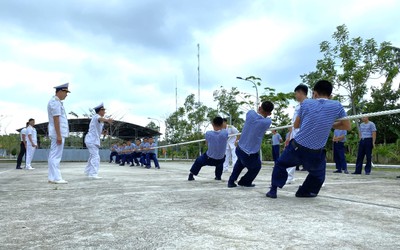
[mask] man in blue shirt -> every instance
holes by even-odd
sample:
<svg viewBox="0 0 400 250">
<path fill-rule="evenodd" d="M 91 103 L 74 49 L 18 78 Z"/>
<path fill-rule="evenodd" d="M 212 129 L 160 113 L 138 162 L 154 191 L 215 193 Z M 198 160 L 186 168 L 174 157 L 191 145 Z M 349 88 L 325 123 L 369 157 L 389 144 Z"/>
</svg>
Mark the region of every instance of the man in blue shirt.
<svg viewBox="0 0 400 250">
<path fill-rule="evenodd" d="M 359 133 L 359 138 L 360 138 L 357 158 L 356 163 L 356 168 L 354 173 L 351 174 L 361 174 L 364 157 L 365 156 L 366 156 L 367 162 L 365 166 L 365 173 L 366 175 L 370 175 L 371 169 L 372 150 L 375 146 L 376 136 L 376 127 L 374 123 L 370 121 L 369 121 L 368 117 L 363 117 L 362 119 L 363 123 L 360 124 Z"/>
<path fill-rule="evenodd" d="M 238 181 L 238 185 L 246 187 L 252 187 L 256 186 L 252 183 L 258 174 L 261 168 L 261 163 L 259 151 L 266 131 L 271 126 L 271 120 L 269 117 L 274 107 L 273 103 L 269 101 L 264 101 L 258 109 L 258 113 L 253 110 L 248 111 L 246 115 L 246 119 L 238 145 L 236 148 L 236 154 L 238 158 L 235 164 L 228 182 L 228 187 L 231 188 L 238 186 L 235 182 L 244 168 L 248 169 L 247 173 Z"/>
<path fill-rule="evenodd" d="M 160 166 L 156 155 L 156 151 L 155 147 L 157 147 L 157 145 L 154 141 L 154 139 L 155 138 L 151 137 L 149 139 L 149 148 L 146 155 L 146 161 L 148 164 L 147 168 L 151 168 L 151 160 L 153 160 L 156 169 L 160 169 Z"/>
<path fill-rule="evenodd" d="M 336 166 L 337 170 L 332 173 L 342 173 L 342 171 L 346 174 L 348 174 L 347 165 L 345 154 L 345 148 L 344 143 L 346 140 L 347 130 L 342 130 L 336 129 L 334 130 L 333 143 L 334 159 Z"/>
<path fill-rule="evenodd" d="M 221 176 L 223 171 L 223 164 L 225 160 L 225 153 L 227 145 L 228 137 L 228 133 L 226 129 L 223 129 L 223 118 L 219 117 L 215 117 L 212 122 L 213 131 L 206 131 L 205 138 L 207 143 L 208 149 L 205 153 L 197 158 L 191 168 L 188 178 L 189 182 L 195 180 L 193 176 L 195 175 L 197 176 L 201 168 L 206 165 L 211 166 L 215 166 L 215 180 L 221 180 Z"/>
<path fill-rule="evenodd" d="M 291 141 L 277 161 L 273 169 L 271 180 L 271 186 L 266 196 L 270 198 L 277 198 L 277 187 L 281 188 L 285 185 L 288 175 L 286 169 L 300 164 L 309 172 L 305 180 L 296 193 L 296 197 L 316 197 L 325 180 L 326 162 L 326 150 L 324 149 L 332 127 L 336 129 L 341 129 L 348 130 L 351 128 L 349 120 L 345 120 L 335 121 L 340 118 L 346 117 L 346 113 L 339 101 L 329 100 L 333 87 L 329 81 L 321 80 L 315 84 L 313 91 L 313 99 L 304 100 L 301 104 L 298 115 L 294 123 L 294 128 L 301 128 Z"/>
<path fill-rule="evenodd" d="M 276 161 L 279 157 L 280 151 L 280 143 L 283 141 L 281 136 L 276 130 L 272 130 L 272 147 L 272 151 L 273 161 L 276 162 Z"/>
</svg>

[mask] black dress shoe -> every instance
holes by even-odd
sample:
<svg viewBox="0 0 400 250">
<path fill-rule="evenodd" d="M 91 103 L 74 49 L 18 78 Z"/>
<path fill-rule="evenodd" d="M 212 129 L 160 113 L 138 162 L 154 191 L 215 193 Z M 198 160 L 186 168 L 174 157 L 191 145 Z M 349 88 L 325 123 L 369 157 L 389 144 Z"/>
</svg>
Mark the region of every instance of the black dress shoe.
<svg viewBox="0 0 400 250">
<path fill-rule="evenodd" d="M 213 179 L 217 180 L 221 180 L 220 176 L 219 178 L 217 177 L 216 177 Z"/>
<path fill-rule="evenodd" d="M 400 178 L 400 176 L 395 177 L 398 178 Z"/>
<path fill-rule="evenodd" d="M 295 196 L 299 198 L 313 198 L 317 196 L 317 194 L 313 193 L 312 193 L 296 192 Z"/>
<path fill-rule="evenodd" d="M 245 187 L 254 187 L 257 185 L 253 184 L 247 184 L 245 185 L 239 184 L 240 186 Z"/>
<path fill-rule="evenodd" d="M 227 188 L 232 188 L 237 187 L 237 184 L 228 182 L 227 186 L 229 187 Z"/>
<path fill-rule="evenodd" d="M 365 175 L 370 175 L 369 171 L 368 173 L 365 173 Z"/>
<path fill-rule="evenodd" d="M 20 167 L 16 167 L 16 169 L 23 169 Z"/>
<path fill-rule="evenodd" d="M 342 173 L 342 171 L 338 170 L 337 170 L 332 173 Z"/>
<path fill-rule="evenodd" d="M 277 198 L 277 193 L 275 192 L 269 191 L 268 193 L 267 191 L 266 197 L 272 198 L 275 199 Z"/>
<path fill-rule="evenodd" d="M 193 176 L 193 174 L 189 174 L 188 179 L 188 181 L 194 181 L 195 179 Z"/>
<path fill-rule="evenodd" d="M 346 174 L 348 174 L 350 173 L 346 170 L 344 170 L 345 175 Z"/>
<path fill-rule="evenodd" d="M 354 172 L 350 174 L 356 175 L 360 175 L 362 173 L 358 173 Z"/>
</svg>

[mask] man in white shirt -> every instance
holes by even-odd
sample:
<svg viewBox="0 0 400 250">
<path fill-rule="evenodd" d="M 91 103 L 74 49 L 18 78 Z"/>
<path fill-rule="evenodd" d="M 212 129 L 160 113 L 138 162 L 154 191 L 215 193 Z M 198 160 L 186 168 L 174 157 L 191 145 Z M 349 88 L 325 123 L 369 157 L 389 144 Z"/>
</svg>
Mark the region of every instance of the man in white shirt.
<svg viewBox="0 0 400 250">
<path fill-rule="evenodd" d="M 65 140 L 69 135 L 68 119 L 65 110 L 61 101 L 65 99 L 70 92 L 68 89 L 70 83 L 67 83 L 62 85 L 54 87 L 56 90 L 55 96 L 52 97 L 49 102 L 47 107 L 48 113 L 49 124 L 48 125 L 48 131 L 51 142 L 50 150 L 48 158 L 48 182 L 55 184 L 67 184 L 68 182 L 62 179 L 61 173 L 59 167 L 62 156 Z"/>
<path fill-rule="evenodd" d="M 26 154 L 26 129 L 29 125 L 29 122 L 27 122 L 25 128 L 21 129 L 20 134 L 20 151 L 18 156 L 17 161 L 16 169 L 22 169 L 21 166 L 23 156 Z"/>
<path fill-rule="evenodd" d="M 100 157 L 99 153 L 100 143 L 100 137 L 106 132 L 103 132 L 104 122 L 107 122 L 111 124 L 114 120 L 104 118 L 105 113 L 105 109 L 103 103 L 102 103 L 94 108 L 96 114 L 94 114 L 89 125 L 89 130 L 85 137 L 85 144 L 89 151 L 89 158 L 84 173 L 91 179 L 100 179 L 103 177 L 98 176 L 98 172 L 100 163 Z"/>
<path fill-rule="evenodd" d="M 36 149 L 37 147 L 37 133 L 35 127 L 34 129 L 35 122 L 36 121 L 32 118 L 28 121 L 29 125 L 26 130 L 26 164 L 25 168 L 28 170 L 32 170 L 34 169 L 31 165 L 32 160 Z"/>
<path fill-rule="evenodd" d="M 226 150 L 225 154 L 226 156 L 223 166 L 223 172 L 228 172 L 229 170 L 230 160 L 233 166 L 236 163 L 237 159 L 236 153 L 235 153 L 237 141 L 238 136 L 231 136 L 240 132 L 232 125 L 228 125 L 227 123 L 227 119 L 223 117 L 223 128 L 227 130 L 229 136 L 228 138 Z"/>
</svg>

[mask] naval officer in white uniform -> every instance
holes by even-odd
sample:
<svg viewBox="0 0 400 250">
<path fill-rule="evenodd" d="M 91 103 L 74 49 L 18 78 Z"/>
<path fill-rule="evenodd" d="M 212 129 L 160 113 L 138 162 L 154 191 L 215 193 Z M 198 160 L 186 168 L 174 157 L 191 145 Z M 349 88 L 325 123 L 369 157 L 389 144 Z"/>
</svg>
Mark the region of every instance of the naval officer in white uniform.
<svg viewBox="0 0 400 250">
<path fill-rule="evenodd" d="M 26 167 L 24 167 L 28 170 L 31 170 L 36 169 L 32 167 L 31 164 L 35 151 L 37 147 L 37 132 L 35 128 L 34 129 L 35 121 L 32 117 L 30 120 L 29 118 L 29 125 L 26 130 Z"/>
<path fill-rule="evenodd" d="M 89 130 L 85 137 L 85 144 L 89 151 L 89 158 L 84 173 L 91 179 L 100 179 L 103 177 L 98 176 L 99 167 L 100 163 L 99 149 L 100 145 L 100 138 L 103 133 L 104 122 L 107 122 L 111 124 L 114 121 L 111 119 L 104 118 L 105 113 L 105 109 L 103 103 L 102 103 L 94 108 L 96 114 L 94 114 L 89 125 Z"/>
<path fill-rule="evenodd" d="M 56 93 L 50 100 L 47 107 L 49 120 L 48 129 L 49 136 L 51 141 L 51 145 L 49 154 L 48 159 L 48 179 L 49 183 L 58 184 L 67 184 L 68 182 L 62 179 L 61 173 L 59 167 L 62 156 L 65 140 L 69 135 L 68 119 L 62 102 L 67 96 L 70 92 L 68 89 L 70 83 L 67 83 L 62 85 L 55 87 Z"/>
</svg>

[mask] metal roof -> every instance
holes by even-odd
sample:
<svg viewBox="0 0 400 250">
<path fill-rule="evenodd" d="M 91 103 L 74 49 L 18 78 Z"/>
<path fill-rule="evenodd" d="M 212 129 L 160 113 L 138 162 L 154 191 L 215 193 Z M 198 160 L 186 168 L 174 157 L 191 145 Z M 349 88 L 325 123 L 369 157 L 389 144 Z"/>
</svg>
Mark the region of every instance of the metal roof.
<svg viewBox="0 0 400 250">
<path fill-rule="evenodd" d="M 161 135 L 161 133 L 153 129 L 126 122 L 114 120 L 112 124 L 105 123 L 104 129 L 108 130 L 108 133 L 110 136 L 119 138 L 123 140 L 131 140 L 139 137 L 157 136 Z M 91 119 L 89 118 L 79 118 L 75 119 L 68 119 L 70 133 L 73 132 L 81 132 L 85 134 L 88 132 L 89 126 Z M 48 135 L 48 122 L 44 123 L 41 123 L 34 126 L 36 130 L 39 135 L 44 135 L 44 136 Z M 22 128 L 21 128 L 16 131 L 20 132 Z"/>
</svg>

